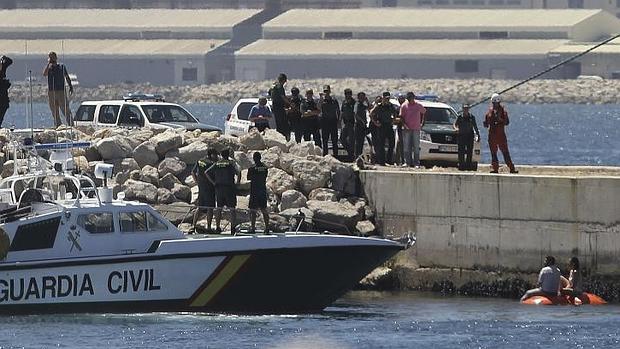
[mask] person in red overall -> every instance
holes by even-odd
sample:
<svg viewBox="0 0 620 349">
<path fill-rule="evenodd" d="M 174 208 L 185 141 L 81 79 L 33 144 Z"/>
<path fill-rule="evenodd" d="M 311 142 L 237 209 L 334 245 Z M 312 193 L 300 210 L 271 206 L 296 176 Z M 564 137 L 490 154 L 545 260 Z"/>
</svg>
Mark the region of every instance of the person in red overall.
<svg viewBox="0 0 620 349">
<path fill-rule="evenodd" d="M 492 159 L 491 165 L 492 169 L 491 173 L 498 173 L 499 165 L 497 154 L 498 148 L 502 153 L 506 164 L 509 168 L 511 173 L 518 173 L 514 166 L 509 153 L 505 128 L 509 123 L 508 113 L 501 104 L 501 98 L 499 94 L 494 93 L 491 98 L 492 106 L 487 112 L 483 124 L 485 128 L 489 128 L 488 140 Z"/>
</svg>

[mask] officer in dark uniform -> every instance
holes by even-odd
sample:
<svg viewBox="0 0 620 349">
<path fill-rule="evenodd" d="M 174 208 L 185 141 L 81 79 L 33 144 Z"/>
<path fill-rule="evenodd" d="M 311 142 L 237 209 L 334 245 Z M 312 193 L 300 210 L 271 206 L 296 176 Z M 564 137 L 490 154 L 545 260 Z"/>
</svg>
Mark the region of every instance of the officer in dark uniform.
<svg viewBox="0 0 620 349">
<path fill-rule="evenodd" d="M 314 100 L 312 88 L 306 91 L 306 98 L 303 99 L 301 105 L 300 110 L 302 114 L 301 125 L 303 132 L 303 137 L 305 141 L 310 141 L 312 137 L 316 146 L 322 147 L 319 119 L 320 111 L 316 101 Z"/>
<path fill-rule="evenodd" d="M 331 96 L 331 90 L 329 85 L 324 85 L 320 106 L 321 110 L 321 129 L 322 135 L 323 155 L 328 155 L 328 147 L 329 141 L 331 138 L 332 146 L 332 151 L 335 158 L 338 153 L 338 132 L 340 121 L 340 109 L 338 101 Z"/>
<path fill-rule="evenodd" d="M 287 141 L 290 139 L 290 126 L 286 116 L 286 108 L 289 103 L 288 98 L 286 97 L 284 85 L 286 84 L 287 80 L 286 74 L 280 73 L 277 80 L 269 92 L 272 102 L 272 111 L 274 115 L 276 123 L 276 130 L 285 136 Z"/>
<path fill-rule="evenodd" d="M 352 95 L 352 90 L 347 88 L 344 92 L 345 97 L 342 103 L 341 110 L 341 116 L 344 126 L 342 130 L 340 139 L 342 144 L 347 152 L 347 157 L 350 162 L 354 160 L 355 149 L 354 151 L 355 145 L 354 129 L 355 121 L 355 106 L 356 102 Z"/>
<path fill-rule="evenodd" d="M 207 158 L 198 161 L 192 171 L 192 175 L 197 184 L 199 189 L 198 194 L 198 200 L 197 207 L 194 214 L 193 223 L 194 231 L 197 231 L 196 224 L 200 212 L 206 211 L 207 215 L 207 228 L 206 233 L 213 233 L 212 228 L 213 210 L 216 205 L 216 199 L 214 181 L 214 174 L 215 164 L 218 160 L 218 152 L 213 148 L 209 148 L 207 151 Z"/>
<path fill-rule="evenodd" d="M 373 142 L 375 147 L 376 163 L 380 165 L 393 164 L 394 140 L 395 140 L 393 126 L 393 121 L 397 114 L 396 108 L 390 102 L 390 92 L 383 92 L 381 103 L 375 106 L 371 112 L 371 119 L 376 128 L 376 142 L 373 137 Z M 388 146 L 387 155 L 386 152 L 385 147 L 386 141 Z"/>
<path fill-rule="evenodd" d="M 225 149 L 221 151 L 221 159 L 215 163 L 214 170 L 214 179 L 216 191 L 217 206 L 216 213 L 216 233 L 221 233 L 220 223 L 222 214 L 222 208 L 226 207 L 231 210 L 230 213 L 231 234 L 235 234 L 236 213 L 235 209 L 237 204 L 236 193 L 236 186 L 240 181 L 240 171 L 235 161 L 230 159 L 230 149 Z"/>
<path fill-rule="evenodd" d="M 269 234 L 269 215 L 267 209 L 267 192 L 266 183 L 268 172 L 268 167 L 261 162 L 261 155 L 258 151 L 253 154 L 254 165 L 248 169 L 247 178 L 250 182 L 250 196 L 249 203 L 251 226 L 251 232 L 255 233 L 255 227 L 257 210 L 260 210 L 263 216 L 265 227 L 265 234 Z"/>
<path fill-rule="evenodd" d="M 291 88 L 291 96 L 289 100 L 289 106 L 286 111 L 287 111 L 287 117 L 292 130 L 295 134 L 295 139 L 297 143 L 301 142 L 303 135 L 303 129 L 301 121 L 302 114 L 301 113 L 301 108 L 302 98 L 300 95 L 300 90 L 296 87 Z"/>
<path fill-rule="evenodd" d="M 355 159 L 362 155 L 364 143 L 364 141 L 369 132 L 368 127 L 368 119 L 367 115 L 370 108 L 370 104 L 366 95 L 364 92 L 359 92 L 357 95 L 357 100 L 355 104 L 354 110 L 355 122 L 354 130 L 355 146 Z"/>
<path fill-rule="evenodd" d="M 9 98 L 8 91 L 11 86 L 10 81 L 6 77 L 6 70 L 13 62 L 9 57 L 5 56 L 0 56 L 0 125 L 1 127 L 5 114 L 9 107 Z"/>
<path fill-rule="evenodd" d="M 454 126 L 457 132 L 458 148 L 458 166 L 459 170 L 473 170 L 472 160 L 474 139 L 478 141 L 480 140 L 480 135 L 474 115 L 470 113 L 470 107 L 467 103 L 462 106 L 462 114 L 457 117 Z"/>
</svg>

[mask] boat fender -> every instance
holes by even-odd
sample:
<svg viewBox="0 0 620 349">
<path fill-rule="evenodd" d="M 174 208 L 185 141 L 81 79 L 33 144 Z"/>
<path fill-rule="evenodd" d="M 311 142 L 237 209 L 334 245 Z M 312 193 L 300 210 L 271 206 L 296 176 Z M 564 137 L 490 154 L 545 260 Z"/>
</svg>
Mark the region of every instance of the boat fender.
<svg viewBox="0 0 620 349">
<path fill-rule="evenodd" d="M 6 257 L 8 253 L 10 246 L 10 240 L 8 235 L 5 231 L 4 229 L 0 228 L 0 260 L 4 260 Z"/>
</svg>

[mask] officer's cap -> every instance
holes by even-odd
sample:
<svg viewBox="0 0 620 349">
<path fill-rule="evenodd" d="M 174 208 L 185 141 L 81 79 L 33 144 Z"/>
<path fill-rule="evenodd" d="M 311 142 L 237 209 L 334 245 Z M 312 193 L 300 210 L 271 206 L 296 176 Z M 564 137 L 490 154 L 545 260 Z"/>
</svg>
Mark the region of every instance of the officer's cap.
<svg viewBox="0 0 620 349">
<path fill-rule="evenodd" d="M 384 98 L 388 98 L 392 96 L 391 95 L 390 92 L 386 91 L 382 93 L 382 95 Z"/>
<path fill-rule="evenodd" d="M 331 90 L 331 89 L 330 85 L 324 85 L 323 87 L 323 91 L 326 92 L 330 92 Z"/>
</svg>

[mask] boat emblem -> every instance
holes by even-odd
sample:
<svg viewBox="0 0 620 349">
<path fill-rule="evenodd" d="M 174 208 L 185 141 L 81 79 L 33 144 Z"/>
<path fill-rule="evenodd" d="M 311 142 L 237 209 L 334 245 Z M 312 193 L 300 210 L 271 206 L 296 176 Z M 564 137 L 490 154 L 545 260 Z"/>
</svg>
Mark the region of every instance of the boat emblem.
<svg viewBox="0 0 620 349">
<path fill-rule="evenodd" d="M 68 241 L 70 241 L 72 245 L 71 244 L 70 252 L 72 252 L 74 248 L 78 250 L 78 251 L 82 251 L 82 249 L 78 241 L 79 236 L 80 238 L 80 233 L 76 231 L 77 232 L 72 233 L 71 231 L 69 232 L 68 233 Z"/>
</svg>

